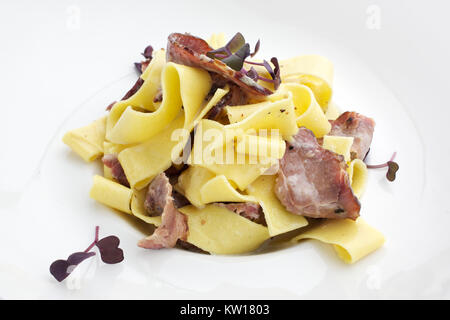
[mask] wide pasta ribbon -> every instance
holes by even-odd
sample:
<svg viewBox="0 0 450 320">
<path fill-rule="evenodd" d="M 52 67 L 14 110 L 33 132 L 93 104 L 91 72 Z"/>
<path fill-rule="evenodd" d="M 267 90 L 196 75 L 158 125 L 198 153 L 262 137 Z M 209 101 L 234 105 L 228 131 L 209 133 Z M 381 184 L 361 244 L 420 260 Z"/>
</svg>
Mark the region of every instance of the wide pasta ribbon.
<svg viewBox="0 0 450 320">
<path fill-rule="evenodd" d="M 280 91 L 287 91 L 292 94 L 295 111 L 297 117 L 296 120 L 298 127 L 305 127 L 311 130 L 317 138 L 320 138 L 326 134 L 331 130 L 331 125 L 322 109 L 317 102 L 314 94 L 309 87 L 296 83 L 288 83 L 280 85 Z"/>
<path fill-rule="evenodd" d="M 297 132 L 296 116 L 291 94 L 284 93 L 279 95 L 278 100 L 260 104 L 258 108 L 251 106 L 251 112 L 244 110 L 244 106 L 238 107 L 241 111 L 246 113 L 246 117 L 242 119 L 235 117 L 235 121 L 228 125 L 223 125 L 213 120 L 202 120 L 199 124 L 194 139 L 193 150 L 188 160 L 189 164 L 202 167 L 218 175 L 223 175 L 230 181 L 236 184 L 239 189 L 243 191 L 250 184 L 271 167 L 278 163 L 278 159 L 284 155 L 285 144 L 282 138 L 289 139 Z M 276 130 L 278 136 L 258 136 L 259 131 L 271 134 L 271 130 Z M 263 150 L 265 146 L 270 150 Z M 266 152 L 273 150 L 273 154 Z"/>
<path fill-rule="evenodd" d="M 326 111 L 332 96 L 332 89 L 334 73 L 333 65 L 327 58 L 317 55 L 303 55 L 280 61 L 280 74 L 283 83 L 293 82 L 308 86 L 312 91 L 317 101 L 324 111 Z"/>
<path fill-rule="evenodd" d="M 218 103 L 228 91 L 227 89 L 217 89 L 214 95 L 200 111 L 194 120 L 188 123 L 186 121 L 185 115 L 181 114 L 159 133 L 147 141 L 124 150 L 119 154 L 118 158 L 124 170 L 126 176 L 130 184 L 133 188 L 140 189 L 144 187 L 157 175 L 171 166 L 173 160 L 178 157 L 189 138 L 189 134 L 193 129 L 214 105 Z M 181 128 L 181 136 L 174 136 Z"/>
<path fill-rule="evenodd" d="M 294 214 L 286 210 L 277 197 L 274 192 L 275 182 L 276 177 L 272 175 L 265 175 L 260 177 L 249 186 L 247 190 L 248 194 L 257 199 L 263 210 L 265 219 L 268 227 L 269 233 L 271 237 L 297 229 L 308 225 L 308 221 L 302 216 Z"/>
<path fill-rule="evenodd" d="M 133 190 L 133 194 L 131 200 L 130 209 L 131 207 L 131 213 L 138 218 L 146 222 L 147 223 L 152 224 L 156 226 L 160 226 L 162 222 L 162 220 L 161 216 L 149 216 L 145 208 L 144 204 L 147 191 L 146 189 L 141 189 L 143 190 Z"/>
<path fill-rule="evenodd" d="M 202 209 L 207 203 L 222 202 L 258 202 L 254 197 L 239 193 L 227 178 L 225 175 L 216 175 L 211 171 L 199 166 L 191 166 L 181 174 L 178 180 L 177 189 L 195 206 Z"/>
<path fill-rule="evenodd" d="M 124 186 L 118 183 L 98 175 L 95 175 L 93 181 L 93 185 L 90 191 L 90 197 L 96 200 L 101 203 L 125 213 L 131 214 L 130 204 L 133 193 L 131 189 Z"/>
<path fill-rule="evenodd" d="M 103 155 L 103 144 L 105 140 L 106 124 L 106 117 L 102 117 L 102 118 L 95 121 L 88 125 L 68 132 L 64 135 L 62 141 L 67 145 L 83 159 L 87 162 L 90 162 L 94 160 Z"/>
<path fill-rule="evenodd" d="M 259 224 L 253 222 L 225 208 L 214 205 L 208 205 L 201 209 L 191 206 L 187 206 L 179 209 L 179 211 L 186 215 L 188 219 L 188 226 L 189 232 L 187 240 L 190 243 L 205 251 L 215 254 L 239 254 L 251 252 L 256 249 L 265 241 L 270 237 L 267 228 Z"/>
<path fill-rule="evenodd" d="M 272 166 L 278 163 L 278 159 L 274 158 L 265 158 L 263 159 L 246 154 L 239 154 L 235 149 L 234 142 L 239 133 L 244 133 L 243 129 L 237 130 L 240 127 L 234 127 L 231 130 L 231 125 L 224 126 L 214 121 L 208 120 L 202 120 L 197 128 L 196 134 L 194 140 L 193 150 L 187 162 L 193 166 L 202 167 L 212 172 L 216 175 L 223 175 L 229 180 L 236 184 L 240 190 L 245 190 L 250 183 L 251 183 Z"/>
<path fill-rule="evenodd" d="M 292 100 L 295 116 L 295 121 L 298 127 L 304 126 L 312 131 L 316 137 L 320 138 L 330 131 L 331 126 L 325 114 L 319 105 L 312 90 L 307 86 L 296 83 L 283 83 L 277 91 L 272 95 L 268 97 L 268 101 L 248 105 L 229 107 L 225 107 L 230 123 L 238 125 L 238 123 L 249 121 L 256 112 L 261 113 L 261 109 L 270 107 L 275 109 L 277 105 L 285 103 L 287 97 Z M 285 135 L 285 139 L 289 139 L 289 135 Z"/>
<path fill-rule="evenodd" d="M 345 263 L 353 263 L 357 261 L 379 248 L 384 244 L 385 240 L 384 236 L 378 231 L 367 224 L 361 217 L 355 221 L 348 219 L 329 219 L 315 225 L 308 230 L 292 239 L 291 241 L 295 243 L 303 239 L 314 239 L 325 243 L 332 244 L 338 255 Z"/>
<path fill-rule="evenodd" d="M 161 82 L 163 96 L 163 100 L 158 109 L 153 112 L 145 112 L 141 111 L 142 105 L 148 103 L 149 99 L 154 99 L 149 95 L 138 104 L 137 100 L 141 100 L 140 96 L 144 86 L 147 81 L 145 81 L 143 87 L 127 100 L 116 103 L 113 107 L 108 118 L 106 136 L 109 141 L 120 144 L 130 144 L 143 142 L 153 137 L 162 131 L 170 122 L 176 118 L 182 108 L 184 111 L 184 127 L 186 127 L 193 121 L 199 110 L 204 104 L 204 100 L 210 89 L 212 84 L 209 74 L 204 70 L 171 63 L 167 63 L 162 70 Z M 149 69 L 153 66 L 149 64 Z"/>
<path fill-rule="evenodd" d="M 347 164 L 347 171 L 349 178 L 350 184 L 353 192 L 359 199 L 363 195 L 367 182 L 368 176 L 367 167 L 363 161 L 359 159 L 351 160 L 350 155 L 350 151 L 353 143 L 354 137 L 334 136 L 329 136 L 325 135 L 323 139 L 323 148 L 327 149 L 343 156 Z"/>
</svg>

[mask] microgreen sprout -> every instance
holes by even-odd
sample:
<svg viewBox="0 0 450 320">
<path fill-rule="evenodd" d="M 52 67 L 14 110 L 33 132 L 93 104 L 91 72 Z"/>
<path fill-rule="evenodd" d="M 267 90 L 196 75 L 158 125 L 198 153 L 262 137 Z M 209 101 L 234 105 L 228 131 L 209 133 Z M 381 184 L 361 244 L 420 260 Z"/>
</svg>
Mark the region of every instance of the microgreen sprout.
<svg viewBox="0 0 450 320">
<path fill-rule="evenodd" d="M 377 165 L 371 165 L 367 164 L 367 168 L 372 169 L 377 169 L 384 168 L 388 167 L 388 170 L 386 174 L 386 178 L 390 181 L 394 181 L 396 177 L 396 173 L 399 169 L 399 167 L 398 163 L 394 162 L 394 160 L 396 156 L 396 152 L 394 152 L 390 160 L 385 163 L 384 163 Z"/>
<path fill-rule="evenodd" d="M 206 55 L 210 58 L 220 60 L 233 70 L 238 71 L 255 81 L 261 80 L 266 82 L 273 83 L 275 89 L 277 89 L 281 82 L 279 64 L 277 58 L 274 57 L 270 60 L 275 68 L 274 70 L 267 60 L 263 60 L 262 63 L 245 60 L 249 57 L 255 56 L 260 47 L 260 40 L 256 43 L 253 53 L 250 52 L 250 46 L 245 40 L 241 33 L 237 33 L 224 47 L 209 51 Z M 255 68 L 251 67 L 250 70 L 243 69 L 244 63 L 252 65 L 256 65 L 264 67 L 270 75 L 271 79 L 259 75 Z"/>
<path fill-rule="evenodd" d="M 95 237 L 93 242 L 82 252 L 76 252 L 72 254 L 65 260 L 60 259 L 53 262 L 50 266 L 50 272 L 56 280 L 60 282 L 67 278 L 80 263 L 87 259 L 97 254 L 91 251 L 95 245 L 99 248 L 101 258 L 104 263 L 111 264 L 119 263 L 124 260 L 123 250 L 118 247 L 120 242 L 119 238 L 115 236 L 109 236 L 99 240 L 99 226 L 96 226 L 95 231 Z"/>
</svg>

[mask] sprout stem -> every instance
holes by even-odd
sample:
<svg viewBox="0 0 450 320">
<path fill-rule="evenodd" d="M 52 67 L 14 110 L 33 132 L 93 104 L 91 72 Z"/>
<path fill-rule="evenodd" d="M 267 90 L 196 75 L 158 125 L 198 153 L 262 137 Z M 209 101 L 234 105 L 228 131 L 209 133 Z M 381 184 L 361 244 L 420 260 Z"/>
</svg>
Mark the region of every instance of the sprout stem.
<svg viewBox="0 0 450 320">
<path fill-rule="evenodd" d="M 248 64 L 261 66 L 265 66 L 264 65 L 263 63 L 259 63 L 245 60 L 244 62 Z"/>
<path fill-rule="evenodd" d="M 86 253 L 90 251 L 96 244 L 98 242 L 99 234 L 99 226 L 96 226 L 95 229 L 95 237 L 94 242 L 92 242 L 89 246 L 84 252 Z"/>
<path fill-rule="evenodd" d="M 376 169 L 388 167 L 388 162 L 390 162 L 394 160 L 396 156 L 396 152 L 394 152 L 389 161 L 385 163 L 377 165 L 372 165 L 366 164 L 367 168 L 372 169 Z"/>
</svg>

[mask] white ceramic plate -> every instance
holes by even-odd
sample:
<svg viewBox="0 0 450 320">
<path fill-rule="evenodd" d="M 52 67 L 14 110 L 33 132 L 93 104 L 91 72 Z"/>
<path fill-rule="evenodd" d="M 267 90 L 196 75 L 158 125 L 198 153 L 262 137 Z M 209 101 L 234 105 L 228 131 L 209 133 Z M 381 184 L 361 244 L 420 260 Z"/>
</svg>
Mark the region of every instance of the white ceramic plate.
<svg viewBox="0 0 450 320">
<path fill-rule="evenodd" d="M 392 36 L 390 31 L 399 29 L 389 25 L 391 15 L 403 9 L 383 4 L 377 5 L 387 29 L 373 30 L 370 7 L 352 4 L 343 11 L 353 23 L 360 20 L 362 30 L 353 31 L 348 21 L 339 27 L 343 34 L 336 33 L 334 39 L 322 30 L 332 30 L 336 21 L 332 14 L 321 11 L 320 7 L 292 6 L 292 10 L 314 24 L 302 10 L 316 13 L 323 23 L 315 29 L 294 20 L 295 14 L 273 15 L 270 10 L 254 3 L 240 8 L 239 18 L 243 18 L 246 11 L 254 14 L 254 27 L 236 21 L 236 27 L 251 39 L 262 38 L 261 56 L 270 55 L 274 52 L 281 58 L 304 53 L 320 53 L 330 58 L 335 65 L 334 101 L 344 110 L 354 110 L 374 118 L 377 124 L 368 162 L 375 163 L 385 162 L 395 150 L 400 168 L 395 182 L 388 183 L 382 170 L 370 170 L 369 184 L 362 200 L 361 215 L 372 225 L 384 233 L 387 241 L 384 247 L 353 265 L 346 265 L 340 261 L 331 247 L 314 241 L 307 241 L 278 251 L 246 256 L 206 256 L 176 249 L 153 251 L 137 248 L 136 243 L 149 231 L 148 226 L 127 215 L 113 211 L 91 200 L 88 195 L 93 175 L 102 171 L 100 164 L 85 164 L 61 142 L 62 135 L 68 130 L 84 125 L 104 114 L 104 108 L 122 95 L 136 79 L 135 73 L 116 78 L 77 107 L 51 137 L 47 137 L 47 146 L 33 176 L 19 194 L 2 190 L 0 238 L 2 252 L 0 258 L 0 298 L 144 298 L 154 299 L 183 298 L 436 298 L 449 297 L 450 261 L 449 231 L 450 213 L 443 205 L 448 190 L 449 169 L 437 169 L 436 157 L 447 159 L 450 153 L 441 128 L 448 113 L 435 103 L 446 85 L 434 68 L 448 68 L 449 64 L 423 50 L 415 68 L 400 64 L 402 60 L 394 51 L 389 58 L 383 48 L 394 43 L 399 34 Z M 100 236 L 113 234 L 120 237 L 126 260 L 118 265 L 104 265 L 95 258 L 81 265 L 77 274 L 86 273 L 79 282 L 73 276 L 65 283 L 57 283 L 48 273 L 49 263 L 84 249 L 92 240 L 96 224 L 100 226 Z M 208 34 L 197 25 L 181 27 L 190 19 L 175 22 L 175 27 L 151 31 L 149 38 L 139 42 L 144 47 L 153 35 L 163 47 L 165 36 L 173 30 L 189 31 L 204 36 Z M 377 44 L 386 44 L 375 54 L 357 48 L 366 44 L 360 32 L 366 32 Z M 433 84 L 438 92 L 422 87 L 423 83 L 412 78 L 414 74 L 434 76 Z M 416 44 L 402 43 L 395 49 L 406 52 Z M 226 20 L 220 20 L 214 29 L 225 30 Z M 213 9 L 203 9 L 202 14 L 212 14 Z M 117 64 L 131 64 L 132 61 L 119 60 Z M 351 14 L 361 14 L 359 18 L 351 19 Z M 21 170 L 13 165 L 7 170 Z M 214 19 L 207 18 L 205 23 L 213 23 Z M 359 42 L 355 45 L 351 37 L 356 37 Z M 326 5 L 341 10 L 330 2 Z M 402 39 L 410 37 L 407 30 Z M 427 120 L 425 116 L 433 117 L 434 121 Z M 158 22 L 163 17 L 153 16 Z M 410 69 L 411 75 L 404 75 Z"/>
</svg>

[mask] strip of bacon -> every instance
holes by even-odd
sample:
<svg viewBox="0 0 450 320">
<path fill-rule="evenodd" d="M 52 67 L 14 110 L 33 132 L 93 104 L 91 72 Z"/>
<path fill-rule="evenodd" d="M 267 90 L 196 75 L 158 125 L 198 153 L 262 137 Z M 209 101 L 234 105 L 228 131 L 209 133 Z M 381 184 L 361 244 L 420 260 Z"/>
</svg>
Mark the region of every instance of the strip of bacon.
<svg viewBox="0 0 450 320">
<path fill-rule="evenodd" d="M 150 208 L 153 212 L 157 213 L 161 211 L 162 220 L 162 224 L 156 229 L 154 233 L 146 238 L 139 241 L 138 246 L 149 249 L 173 248 L 179 239 L 185 241 L 187 238 L 188 230 L 187 217 L 176 209 L 172 195 L 172 186 L 164 172 L 155 177 L 150 184 L 145 202 L 146 208 Z"/>
<path fill-rule="evenodd" d="M 372 119 L 355 112 L 345 112 L 339 116 L 336 120 L 330 122 L 332 126 L 331 130 L 327 135 L 354 137 L 354 141 L 351 150 L 352 160 L 357 158 L 363 160 L 366 156 L 370 148 L 373 136 L 375 121 Z"/>
<path fill-rule="evenodd" d="M 346 170 L 346 164 L 342 156 L 321 147 L 318 143 L 313 133 L 307 129 L 301 126 L 292 143 L 288 143 L 285 154 L 280 161 L 280 169 L 276 180 L 275 193 L 287 210 L 295 214 L 316 218 L 349 218 L 354 220 L 359 216 L 360 208 L 360 203 L 352 191 Z"/>
<path fill-rule="evenodd" d="M 104 165 L 111 169 L 111 173 L 114 179 L 115 179 L 121 184 L 127 187 L 131 187 L 128 181 L 124 171 L 118 159 L 116 154 L 105 154 L 102 159 L 102 161 Z"/>
<path fill-rule="evenodd" d="M 258 84 L 242 72 L 233 70 L 220 60 L 210 58 L 205 55 L 210 51 L 213 50 L 208 44 L 207 42 L 200 38 L 188 34 L 172 33 L 168 38 L 168 42 L 166 54 L 167 60 L 180 64 L 193 67 L 201 68 L 218 74 L 224 78 L 236 84 L 251 97 L 260 100 L 266 96 L 272 94 L 272 92 Z"/>
</svg>

